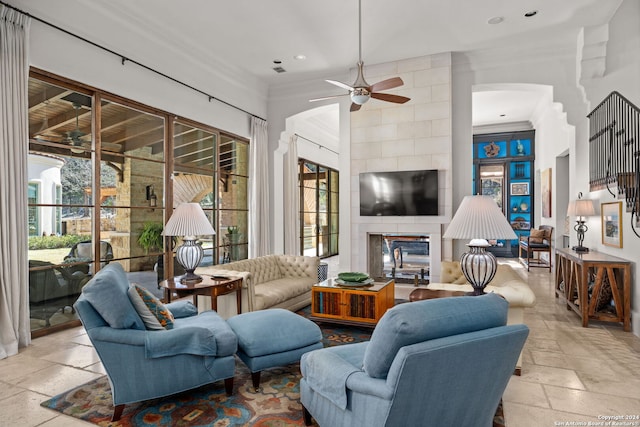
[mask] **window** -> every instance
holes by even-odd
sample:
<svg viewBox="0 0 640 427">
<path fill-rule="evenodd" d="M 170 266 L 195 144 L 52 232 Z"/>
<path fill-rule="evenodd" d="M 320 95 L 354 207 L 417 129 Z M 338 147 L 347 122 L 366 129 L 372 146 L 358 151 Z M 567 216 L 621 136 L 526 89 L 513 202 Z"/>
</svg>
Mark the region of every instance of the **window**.
<svg viewBox="0 0 640 427">
<path fill-rule="evenodd" d="M 170 274 L 180 274 L 175 268 L 164 268 L 164 258 L 172 256 L 174 245 L 159 235 L 170 209 L 182 202 L 200 202 L 218 234 L 202 242 L 207 255 L 205 262 L 212 264 L 246 258 L 248 221 L 248 141 L 201 124 L 191 122 L 141 104 L 33 70 L 29 83 L 29 113 L 28 208 L 31 324 L 34 337 L 65 326 L 79 324 L 72 306 L 84 285 L 96 271 L 113 261 L 121 263 L 132 281 L 143 284 L 159 297 L 164 297 L 156 284 Z M 142 232 L 154 230 L 156 239 L 141 240 Z"/>
<path fill-rule="evenodd" d="M 300 207 L 301 228 L 300 232 L 301 240 L 301 251 L 303 255 L 326 257 L 338 254 L 338 242 L 339 224 L 338 220 L 339 192 L 339 175 L 337 171 L 306 160 L 300 159 L 299 167 Z"/>
<path fill-rule="evenodd" d="M 28 183 L 28 201 L 29 205 L 28 212 L 28 224 L 29 236 L 39 236 L 40 234 L 39 208 L 37 206 L 39 199 L 39 183 Z"/>
</svg>

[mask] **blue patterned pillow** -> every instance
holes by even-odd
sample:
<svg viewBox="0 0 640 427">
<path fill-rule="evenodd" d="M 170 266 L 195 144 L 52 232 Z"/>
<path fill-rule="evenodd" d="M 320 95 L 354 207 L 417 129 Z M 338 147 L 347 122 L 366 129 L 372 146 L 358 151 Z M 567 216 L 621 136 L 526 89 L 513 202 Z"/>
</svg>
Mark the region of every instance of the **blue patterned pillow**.
<svg viewBox="0 0 640 427">
<path fill-rule="evenodd" d="M 132 284 L 128 290 L 128 294 L 131 301 L 136 310 L 142 319 L 145 325 L 148 330 L 156 330 L 173 329 L 174 323 L 174 317 L 162 302 L 146 289 L 136 284 Z"/>
</svg>

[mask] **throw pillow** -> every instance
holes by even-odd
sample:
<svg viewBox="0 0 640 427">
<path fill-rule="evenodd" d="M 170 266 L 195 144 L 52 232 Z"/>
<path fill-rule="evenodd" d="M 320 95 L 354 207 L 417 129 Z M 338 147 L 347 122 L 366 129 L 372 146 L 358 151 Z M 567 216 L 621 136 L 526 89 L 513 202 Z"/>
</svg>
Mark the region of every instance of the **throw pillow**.
<svg viewBox="0 0 640 427">
<path fill-rule="evenodd" d="M 174 317 L 170 311 L 166 308 L 162 302 L 146 289 L 136 284 L 132 284 L 129 288 L 128 292 L 130 300 L 143 321 L 147 329 L 152 330 L 156 330 L 173 329 Z"/>
<path fill-rule="evenodd" d="M 546 231 L 544 230 L 535 229 L 531 229 L 530 234 L 530 240 L 529 238 L 530 243 L 543 243 L 543 242 L 546 237 Z"/>
</svg>

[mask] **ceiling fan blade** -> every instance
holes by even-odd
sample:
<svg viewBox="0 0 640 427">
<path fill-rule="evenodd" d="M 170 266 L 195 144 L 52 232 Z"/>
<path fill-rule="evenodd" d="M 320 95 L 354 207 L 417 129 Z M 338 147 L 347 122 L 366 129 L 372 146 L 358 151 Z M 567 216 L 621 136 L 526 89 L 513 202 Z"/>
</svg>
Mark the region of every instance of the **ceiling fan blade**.
<svg viewBox="0 0 640 427">
<path fill-rule="evenodd" d="M 344 96 L 348 96 L 350 94 L 348 93 L 346 94 L 336 95 L 323 97 L 319 98 L 310 99 L 309 102 L 323 101 L 324 100 L 332 99 Z"/>
<path fill-rule="evenodd" d="M 395 88 L 401 86 L 405 83 L 403 81 L 400 77 L 394 77 L 376 83 L 371 86 L 370 89 L 371 92 L 375 92 Z"/>
<path fill-rule="evenodd" d="M 397 95 L 381 93 L 371 93 L 371 97 L 377 99 L 389 102 L 397 103 L 402 104 L 407 102 L 411 99 L 409 98 Z"/>
<path fill-rule="evenodd" d="M 338 81 L 332 80 L 326 80 L 326 82 L 330 83 L 337 86 L 347 90 L 352 91 L 353 89 L 352 87 L 348 85 Z"/>
<path fill-rule="evenodd" d="M 358 111 L 361 107 L 361 105 L 360 104 L 352 103 L 350 108 L 350 112 Z"/>
</svg>

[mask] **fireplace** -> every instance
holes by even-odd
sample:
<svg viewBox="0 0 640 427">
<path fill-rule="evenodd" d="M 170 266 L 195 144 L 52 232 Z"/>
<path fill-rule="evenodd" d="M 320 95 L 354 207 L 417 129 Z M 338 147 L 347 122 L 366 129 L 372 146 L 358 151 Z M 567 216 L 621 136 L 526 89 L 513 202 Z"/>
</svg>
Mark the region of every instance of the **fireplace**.
<svg viewBox="0 0 640 427">
<path fill-rule="evenodd" d="M 429 283 L 431 276 L 430 235 L 425 233 L 369 233 L 368 238 L 368 271 L 371 276 L 377 277 L 395 278 L 396 284 L 405 283 L 416 285 L 425 285 Z"/>
</svg>

